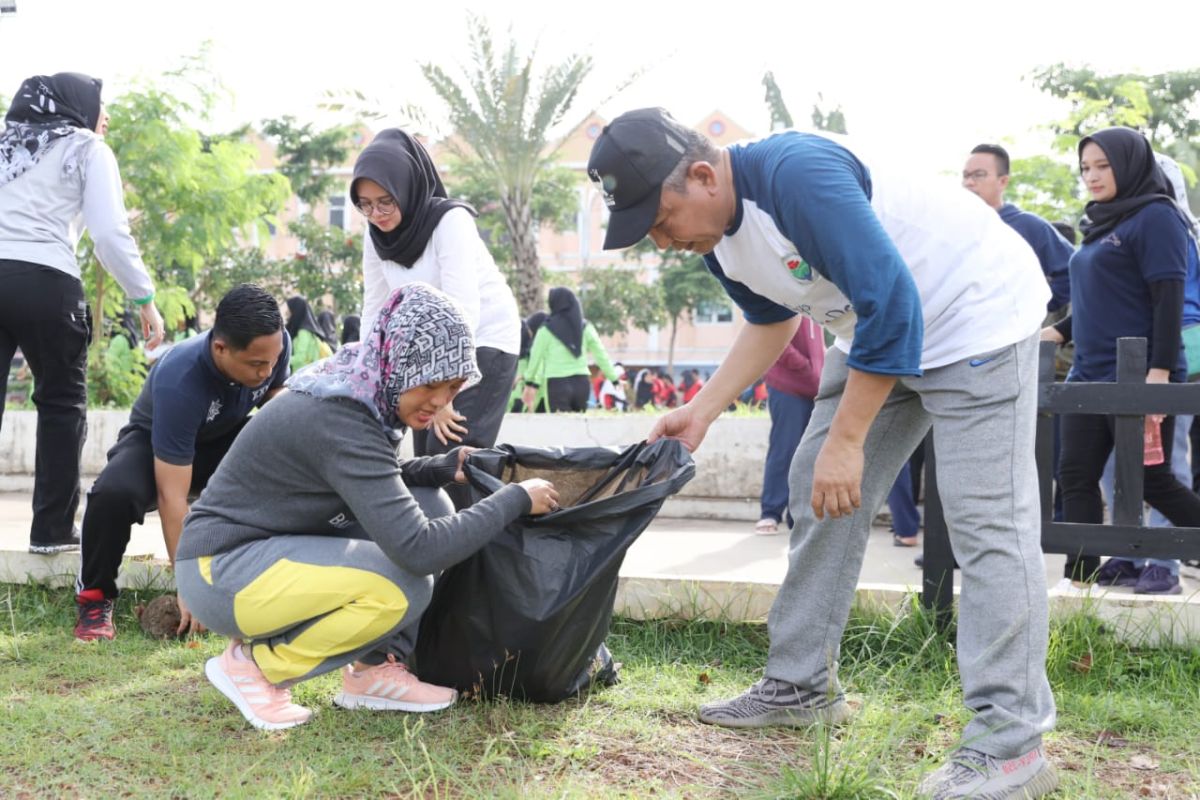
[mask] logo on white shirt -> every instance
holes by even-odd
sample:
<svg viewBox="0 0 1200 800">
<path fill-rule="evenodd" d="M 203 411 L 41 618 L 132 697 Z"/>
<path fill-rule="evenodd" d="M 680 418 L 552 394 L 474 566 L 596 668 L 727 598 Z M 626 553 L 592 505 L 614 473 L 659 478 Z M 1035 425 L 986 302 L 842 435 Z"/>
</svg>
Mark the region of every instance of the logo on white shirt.
<svg viewBox="0 0 1200 800">
<path fill-rule="evenodd" d="M 213 422 L 221 412 L 222 404 L 220 399 L 214 399 L 209 407 L 206 418 L 206 422 Z"/>
<path fill-rule="evenodd" d="M 797 253 L 791 253 L 783 258 L 783 264 L 795 280 L 806 281 L 811 281 L 813 278 L 812 269 L 802 257 Z"/>
</svg>

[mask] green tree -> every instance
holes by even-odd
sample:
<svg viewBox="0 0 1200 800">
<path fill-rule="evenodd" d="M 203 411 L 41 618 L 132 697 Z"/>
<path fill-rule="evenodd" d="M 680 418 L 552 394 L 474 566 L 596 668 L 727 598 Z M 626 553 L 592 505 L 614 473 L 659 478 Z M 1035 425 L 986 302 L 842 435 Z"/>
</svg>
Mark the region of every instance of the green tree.
<svg viewBox="0 0 1200 800">
<path fill-rule="evenodd" d="M 478 211 L 477 226 L 495 261 L 505 273 L 510 285 L 518 285 L 514 269 L 515 259 L 507 218 L 491 170 L 478 160 L 454 157 L 447 164 L 446 179 L 451 195 L 469 203 Z M 540 172 L 534 186 L 531 201 L 531 213 L 536 225 L 547 225 L 557 231 L 567 230 L 574 226 L 579 203 L 578 196 L 579 174 L 556 163 L 547 166 Z"/>
<path fill-rule="evenodd" d="M 1073 225 L 1081 217 L 1084 203 L 1081 186 L 1077 171 L 1062 157 L 1039 155 L 1028 158 L 1012 160 L 1010 166 L 1010 183 L 1006 193 L 1008 199 L 1022 209 L 1052 221 L 1065 221 Z"/>
<path fill-rule="evenodd" d="M 635 329 L 647 330 L 666 321 L 660 286 L 639 282 L 636 271 L 610 267 L 600 268 L 586 268 L 580 273 L 579 294 L 584 317 L 592 323 L 600 334 L 609 336 Z"/>
<path fill-rule="evenodd" d="M 461 160 L 477 162 L 493 183 L 512 253 L 517 300 L 524 315 L 541 307 L 543 281 L 537 253 L 537 230 L 533 196 L 540 175 L 553 164 L 558 147 L 551 144 L 548 133 L 564 119 L 592 65 L 591 57 L 574 53 L 535 76 L 534 56 L 519 54 L 516 42 L 495 43 L 489 26 L 482 18 L 471 16 L 468 25 L 473 64 L 460 83 L 436 63 L 422 64 L 422 73 L 449 111 L 449 121 L 455 134 L 446 143 Z"/>
<path fill-rule="evenodd" d="M 643 261 L 648 255 L 658 258 L 656 287 L 662 314 L 650 324 L 659 324 L 658 319 L 664 318 L 670 325 L 667 370 L 673 373 L 675 345 L 679 323 L 685 320 L 690 321 L 701 307 L 713 303 L 728 302 L 728 298 L 722 286 L 708 270 L 701 255 L 673 249 L 658 250 L 650 239 L 644 239 L 635 246 L 625 251 L 627 260 Z"/>
<path fill-rule="evenodd" d="M 106 104 L 111 120 L 106 140 L 120 162 L 132 234 L 156 282 L 156 302 L 170 331 L 187 315 L 195 314 L 197 282 L 209 271 L 221 269 L 249 231 L 282 207 L 290 191 L 283 175 L 262 175 L 255 172 L 256 150 L 239 134 L 207 135 L 195 126 L 207 121 L 218 97 L 215 78 L 206 68 L 203 55 L 187 60 L 181 69 L 167 74 L 153 84 L 142 84 Z M 79 254 L 83 280 L 93 313 L 93 359 L 89 368 L 89 394 L 94 403 L 128 405 L 142 384 L 144 365 L 136 358 L 112 359 L 105 338 L 108 322 L 126 309 L 126 299 L 98 263 L 89 237 L 83 237 Z"/>
<path fill-rule="evenodd" d="M 279 118 L 266 120 L 262 124 L 262 132 L 274 142 L 279 163 L 278 169 L 288 180 L 295 195 L 311 206 L 328 197 L 345 180 L 340 176 L 333 174 L 331 170 L 346 163 L 351 153 L 353 130 L 347 126 L 337 126 L 322 130 L 314 130 L 312 123 L 300 124 L 291 114 Z"/>
<path fill-rule="evenodd" d="M 782 97 L 782 93 L 772 72 L 768 71 L 764 76 L 762 82 L 765 89 L 765 99 L 770 117 L 770 130 L 788 129 L 794 127 L 793 119 Z"/>
<path fill-rule="evenodd" d="M 1071 173 L 1076 173 L 1076 149 L 1079 138 L 1095 130 L 1114 125 L 1123 125 L 1143 131 L 1157 150 L 1173 157 L 1195 189 L 1196 170 L 1200 163 L 1196 142 L 1200 135 L 1200 70 L 1172 71 L 1149 75 L 1128 73 L 1102 74 L 1087 66 L 1073 67 L 1060 63 L 1038 69 L 1029 78 L 1038 89 L 1067 102 L 1067 113 L 1063 118 L 1051 122 L 1048 127 L 1055 135 L 1054 147 L 1070 161 Z M 1036 190 L 1052 195 L 1059 173 L 1051 171 L 1049 184 L 1036 186 Z M 1194 204 L 1199 199 L 1193 191 L 1190 197 Z M 1078 187 L 1073 196 L 1082 197 Z"/>
<path fill-rule="evenodd" d="M 193 124 L 205 121 L 215 105 L 216 93 L 209 85 L 212 77 L 201 63 L 193 61 L 179 71 L 167 74 L 159 84 L 137 87 L 106 105 L 112 119 L 106 139 L 120 162 L 133 235 L 161 293 L 173 287 L 194 290 L 199 274 L 224 264 L 253 226 L 264 226 L 264 220 L 281 208 L 290 192 L 286 178 L 279 174 L 258 174 L 254 169 L 257 151 L 249 143 L 228 137 L 205 137 Z M 81 255 L 85 284 L 90 289 L 97 340 L 104 329 L 104 319 L 118 312 L 124 303 L 106 272 L 97 265 L 90 243 L 85 239 Z"/>
</svg>

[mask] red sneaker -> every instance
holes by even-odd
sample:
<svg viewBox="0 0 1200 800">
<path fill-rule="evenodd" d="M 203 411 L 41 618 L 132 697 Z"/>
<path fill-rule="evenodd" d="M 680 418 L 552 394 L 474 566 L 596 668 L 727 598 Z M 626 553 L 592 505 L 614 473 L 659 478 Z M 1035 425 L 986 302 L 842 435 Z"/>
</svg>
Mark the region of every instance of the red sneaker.
<svg viewBox="0 0 1200 800">
<path fill-rule="evenodd" d="M 77 610 L 77 623 L 74 629 L 74 636 L 77 641 L 88 643 L 102 639 L 111 640 L 115 639 L 115 627 L 113 622 L 114 600 L 104 598 L 97 590 L 93 590 L 98 596 L 94 598 L 82 594 L 76 596 Z"/>
</svg>

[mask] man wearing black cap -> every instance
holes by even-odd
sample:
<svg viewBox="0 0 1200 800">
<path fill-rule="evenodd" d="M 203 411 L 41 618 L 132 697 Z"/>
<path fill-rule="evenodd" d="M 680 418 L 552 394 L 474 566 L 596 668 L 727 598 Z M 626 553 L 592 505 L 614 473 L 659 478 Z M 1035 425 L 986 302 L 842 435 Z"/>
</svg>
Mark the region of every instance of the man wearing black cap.
<svg viewBox="0 0 1200 800">
<path fill-rule="evenodd" d="M 790 131 L 720 149 L 658 109 L 643 109 L 618 116 L 596 140 L 587 169 L 611 211 L 605 249 L 628 247 L 648 234 L 658 246 L 699 252 L 748 319 L 721 366 L 690 403 L 659 419 L 648 438 L 676 437 L 695 450 L 722 409 L 774 362 L 806 314 L 834 334 L 811 421 L 790 469 L 791 516 L 795 519 L 788 572 L 769 617 L 771 645 L 764 678 L 737 698 L 701 707 L 702 721 L 736 728 L 840 722 L 850 714 L 836 676 L 840 638 L 849 614 L 873 516 L 909 455 L 933 426 L 938 444 L 939 486 L 953 545 L 963 572 L 958 647 L 966 704 L 976 712 L 950 762 L 927 777 L 920 788 L 925 797 L 1044 795 L 1058 783 L 1041 750 L 1042 735 L 1053 727 L 1055 710 L 1044 667 L 1047 644 L 1047 608 L 1034 454 L 1038 332 L 1049 291 L 1034 254 L 1020 237 L 961 187 L 909 177 L 841 138 Z"/>
</svg>

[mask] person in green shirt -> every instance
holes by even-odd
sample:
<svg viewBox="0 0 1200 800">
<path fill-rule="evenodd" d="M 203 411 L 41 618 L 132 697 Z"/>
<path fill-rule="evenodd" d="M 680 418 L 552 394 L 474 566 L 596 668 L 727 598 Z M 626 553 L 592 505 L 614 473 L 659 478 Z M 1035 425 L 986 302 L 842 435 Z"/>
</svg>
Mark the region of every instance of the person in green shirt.
<svg viewBox="0 0 1200 800">
<path fill-rule="evenodd" d="M 541 387 L 535 390 L 535 400 L 532 407 L 523 400 L 526 387 L 525 377 L 528 373 L 528 367 L 533 341 L 548 315 L 546 311 L 538 310 L 522 321 L 520 348 L 514 384 L 509 406 L 510 411 L 517 413 L 528 411 L 545 412 L 545 388 Z"/>
<path fill-rule="evenodd" d="M 324 337 L 324 333 L 318 325 L 307 301 L 303 297 L 296 295 L 287 300 L 288 317 L 286 327 L 292 342 L 292 354 L 289 365 L 293 374 L 312 363 L 332 355 L 333 349 Z"/>
<path fill-rule="evenodd" d="M 550 290 L 548 299 L 550 314 L 534 338 L 527 367 L 523 374 L 526 386 L 524 400 L 528 407 L 535 402 L 539 390 L 545 390 L 547 406 L 550 411 L 586 411 L 591 389 L 588 356 L 592 358 L 605 376 L 616 384 L 620 379 L 594 326 L 583 319 L 580 301 L 569 288 L 557 287 Z"/>
</svg>

